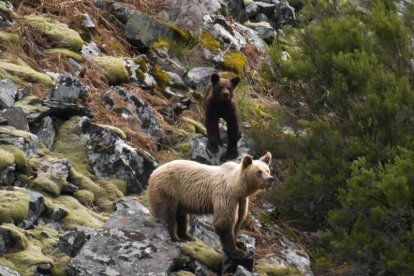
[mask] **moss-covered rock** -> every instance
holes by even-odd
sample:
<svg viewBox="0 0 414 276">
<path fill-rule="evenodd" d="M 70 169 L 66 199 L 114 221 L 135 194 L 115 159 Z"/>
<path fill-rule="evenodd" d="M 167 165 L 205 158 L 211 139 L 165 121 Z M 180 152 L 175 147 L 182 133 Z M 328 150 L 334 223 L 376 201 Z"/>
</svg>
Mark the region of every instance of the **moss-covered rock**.
<svg viewBox="0 0 414 276">
<path fill-rule="evenodd" d="M 26 115 L 33 113 L 41 113 L 45 112 L 49 110 L 49 108 L 40 104 L 31 104 L 32 102 L 36 102 L 38 103 L 40 99 L 38 97 L 34 96 L 28 96 L 23 99 L 15 103 L 15 107 L 21 107 Z"/>
<path fill-rule="evenodd" d="M 179 248 L 181 253 L 188 256 L 206 266 L 210 269 L 216 272 L 222 271 L 221 270 L 222 258 L 221 254 L 214 249 L 208 246 L 201 241 L 197 240 L 192 242 L 183 243 L 179 244 Z"/>
<path fill-rule="evenodd" d="M 60 195 L 62 186 L 66 184 L 66 180 L 61 178 L 60 177 L 49 174 L 43 174 L 34 180 L 33 180 L 30 186 L 30 188 L 36 190 L 47 193 L 54 196 L 58 196 Z"/>
<path fill-rule="evenodd" d="M 55 56 L 53 55 L 62 56 L 67 58 L 71 58 L 77 61 L 78 62 L 82 62 L 83 60 L 82 56 L 79 54 L 78 54 L 75 52 L 68 49 L 60 48 L 55 48 L 53 49 L 48 49 L 44 51 L 46 55 Z"/>
<path fill-rule="evenodd" d="M 102 227 L 104 223 L 108 217 L 103 214 L 99 214 L 95 213 L 84 206 L 76 199 L 70 196 L 60 196 L 56 198 L 45 197 L 45 202 L 48 212 L 52 212 L 55 207 L 63 209 L 67 214 L 63 219 L 62 224 L 65 229 L 68 230 L 76 229 L 77 226 L 86 226 L 95 228 Z"/>
<path fill-rule="evenodd" d="M 124 60 L 122 58 L 118 58 L 109 56 L 99 56 L 101 57 L 96 57 L 92 59 L 96 62 L 96 63 L 103 71 L 105 75 L 108 80 L 109 84 L 114 85 L 122 83 L 126 83 L 130 81 L 129 75 L 127 69 L 126 69 Z"/>
<path fill-rule="evenodd" d="M 170 82 L 168 74 L 164 71 L 158 66 L 154 66 L 152 72 L 151 72 L 156 81 L 159 88 L 163 93 Z"/>
<path fill-rule="evenodd" d="M 0 57 L 0 74 L 9 78 L 16 79 L 23 81 L 29 81 L 27 82 L 37 83 L 41 84 L 46 87 L 50 87 L 53 82 L 53 78 L 48 75 L 37 71 L 32 68 L 28 65 L 21 61 L 16 64 L 7 60 L 2 60 Z"/>
<path fill-rule="evenodd" d="M 255 269 L 259 276 L 299 276 L 304 275 L 299 271 L 297 269 L 284 266 L 275 266 L 262 264 L 258 264 L 257 263 Z"/>
<path fill-rule="evenodd" d="M 176 275 L 179 276 L 193 276 L 197 275 L 193 273 L 188 271 L 180 271 L 176 272 Z"/>
<path fill-rule="evenodd" d="M 16 190 L 12 191 L 0 190 L 0 224 L 14 222 L 12 223 L 18 224 L 22 222 L 27 216 L 28 212 L 28 208 L 29 198 L 25 190 Z"/>
<path fill-rule="evenodd" d="M 11 45 L 17 46 L 21 44 L 20 38 L 18 34 L 8 32 L 0 31 L 0 42 Z M 0 4 L 2 3 L 1 1 Z"/>
<path fill-rule="evenodd" d="M 220 49 L 220 42 L 212 37 L 211 35 L 206 32 L 202 32 L 200 39 L 200 42 L 205 48 L 214 53 L 217 53 Z"/>
<path fill-rule="evenodd" d="M 101 124 L 96 124 L 99 126 L 110 130 L 122 138 L 126 140 L 127 138 L 127 137 L 124 131 L 123 131 L 119 128 L 114 126 Z"/>
<path fill-rule="evenodd" d="M 181 127 L 186 131 L 190 133 L 196 134 L 197 133 L 206 136 L 207 134 L 206 128 L 200 123 L 190 118 L 186 117 L 182 117 L 182 123 Z"/>
<path fill-rule="evenodd" d="M 5 168 L 13 164 L 14 164 L 14 155 L 11 153 L 1 148 L 0 149 L 0 169 Z"/>
<path fill-rule="evenodd" d="M 79 34 L 74 30 L 70 29 L 67 25 L 46 17 L 32 15 L 28 15 L 21 18 L 23 22 L 37 30 L 43 34 L 49 39 L 50 43 L 54 46 L 71 49 L 76 51 L 80 51 L 83 46 L 83 41 Z"/>
<path fill-rule="evenodd" d="M 82 204 L 86 206 L 93 206 L 94 200 L 95 202 L 95 197 L 93 193 L 87 190 L 80 190 L 74 193 L 74 197 Z"/>
<path fill-rule="evenodd" d="M 228 53 L 223 56 L 224 60 L 224 67 L 234 71 L 239 75 L 243 74 L 244 70 L 247 65 L 247 61 L 243 54 L 239 52 L 234 52 L 232 53 Z"/>
</svg>

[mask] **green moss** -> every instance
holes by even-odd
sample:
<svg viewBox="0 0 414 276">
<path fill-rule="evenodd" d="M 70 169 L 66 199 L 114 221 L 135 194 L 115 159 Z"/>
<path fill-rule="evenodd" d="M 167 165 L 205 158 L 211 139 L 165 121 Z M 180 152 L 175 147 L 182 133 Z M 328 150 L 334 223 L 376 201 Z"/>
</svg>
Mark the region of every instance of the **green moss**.
<svg viewBox="0 0 414 276">
<path fill-rule="evenodd" d="M 11 153 L 1 148 L 0 149 L 0 169 L 10 166 L 14 164 L 14 155 Z"/>
<path fill-rule="evenodd" d="M 61 158 L 67 159 L 76 170 L 83 174 L 89 174 L 89 167 L 87 163 L 87 145 L 85 140 L 80 137 L 79 117 L 73 117 L 62 124 L 57 133 L 53 147 L 52 153 L 57 156 Z"/>
<path fill-rule="evenodd" d="M 214 249 L 206 245 L 201 241 L 197 240 L 192 242 L 183 243 L 179 244 L 179 248 L 181 253 L 190 257 L 196 260 L 210 269 L 216 272 L 218 272 L 221 270 L 222 258 L 221 254 Z"/>
<path fill-rule="evenodd" d="M 82 56 L 70 50 L 62 48 L 55 48 L 53 49 L 48 49 L 44 51 L 45 53 L 46 54 L 51 56 L 55 55 L 62 56 L 67 58 L 71 58 L 77 61 L 78 62 L 82 62 L 83 60 Z"/>
<path fill-rule="evenodd" d="M 0 31 L 0 42 L 1 42 L 5 44 L 13 45 L 17 46 L 21 44 L 20 38 L 18 34 L 8 32 Z"/>
<path fill-rule="evenodd" d="M 42 175 L 36 178 L 32 183 L 30 187 L 35 190 L 42 191 L 54 196 L 59 196 L 61 192 L 62 187 L 67 184 L 66 180 L 60 177 L 54 175 L 48 174 L 42 174 Z"/>
<path fill-rule="evenodd" d="M 186 117 L 182 117 L 182 124 L 181 126 L 184 130 L 189 132 L 190 133 L 198 133 L 203 135 L 206 136 L 207 134 L 206 128 L 200 123 L 190 118 Z"/>
<path fill-rule="evenodd" d="M 27 194 L 25 190 L 20 190 L 10 191 L 0 190 L 0 224 L 14 222 L 12 223 L 18 224 L 22 222 L 27 216 L 28 212 L 28 207 L 29 199 Z"/>
<path fill-rule="evenodd" d="M 74 197 L 82 204 L 86 206 L 93 206 L 93 201 L 94 203 L 95 198 L 93 193 L 87 190 L 78 190 L 78 191 L 74 193 Z"/>
<path fill-rule="evenodd" d="M 146 190 L 145 192 L 138 197 L 138 201 L 143 205 L 148 208 L 149 208 L 149 203 L 148 194 Z"/>
<path fill-rule="evenodd" d="M 38 97 L 34 96 L 28 96 L 23 99 L 15 103 L 15 107 L 21 107 L 26 115 L 33 113 L 38 113 L 36 112 L 42 113 L 48 111 L 48 109 L 47 107 L 40 104 L 35 104 L 37 105 L 29 104 L 32 102 L 36 102 L 40 100 Z"/>
<path fill-rule="evenodd" d="M 147 61 L 141 58 L 134 58 L 133 61 L 137 64 L 139 65 L 140 69 L 143 73 L 147 73 L 148 72 L 148 68 Z"/>
<path fill-rule="evenodd" d="M 164 24 L 170 28 L 172 30 L 173 30 L 178 37 L 178 38 L 183 40 L 186 41 L 192 41 L 193 39 L 191 35 L 186 31 L 185 31 L 178 27 L 172 24 L 165 22 L 162 23 Z"/>
<path fill-rule="evenodd" d="M 215 39 L 209 34 L 206 32 L 202 32 L 200 39 L 200 42 L 205 48 L 214 53 L 216 53 L 219 51 L 220 47 L 220 42 Z"/>
<path fill-rule="evenodd" d="M 193 276 L 197 275 L 193 273 L 192 272 L 184 271 L 179 271 L 175 274 L 178 276 L 192 276 L 195 275 Z"/>
<path fill-rule="evenodd" d="M 16 169 L 20 171 L 24 171 L 24 170 L 27 166 L 27 162 L 25 154 L 21 150 L 14 146 L 8 145 L 1 145 L 0 148 L 0 168 L 2 168 L 1 162 L 9 162 L 8 158 L 10 158 L 10 154 L 13 155 L 13 159 L 12 163 L 16 164 Z M 5 151 L 6 152 L 8 153 L 6 155 Z"/>
<path fill-rule="evenodd" d="M 172 43 L 172 41 L 168 39 L 164 38 L 159 39 L 159 40 L 152 43 L 151 42 L 150 49 L 153 50 L 160 49 L 164 50 L 168 52 L 170 50 Z"/>
<path fill-rule="evenodd" d="M 72 182 L 76 184 L 79 188 L 90 191 L 94 196 L 94 204 L 103 210 L 108 211 L 112 211 L 114 208 L 114 203 L 118 200 L 123 197 L 123 193 L 113 184 L 109 182 L 102 179 L 98 179 L 96 183 L 88 177 L 76 171 L 75 169 L 71 168 L 69 176 Z"/>
<path fill-rule="evenodd" d="M 302 274 L 297 269 L 284 266 L 274 266 L 261 264 L 257 263 L 255 268 L 257 273 L 261 276 L 301 276 Z"/>
<path fill-rule="evenodd" d="M 92 58 L 96 63 L 103 71 L 105 75 L 108 80 L 109 84 L 114 85 L 122 83 L 126 83 L 130 81 L 128 72 L 126 68 L 125 67 L 124 61 L 122 58 L 118 58 L 109 56 L 103 56 L 99 57 Z"/>
<path fill-rule="evenodd" d="M 46 87 L 50 87 L 53 83 L 53 79 L 49 75 L 36 71 L 26 64 L 16 64 L 2 60 L 0 58 L 0 70 L 4 72 L 9 76 L 13 76 L 17 77 L 23 81 L 33 82 L 34 83 L 38 83 Z"/>
<path fill-rule="evenodd" d="M 191 142 L 186 141 L 186 142 L 181 143 L 174 146 L 173 147 L 174 150 L 179 154 L 180 158 L 180 159 L 184 158 L 188 157 L 187 158 L 191 156 L 192 151 L 192 147 L 190 143 Z"/>
<path fill-rule="evenodd" d="M 243 0 L 244 6 L 247 6 L 255 1 L 252 0 Z"/>
<path fill-rule="evenodd" d="M 239 52 L 235 52 L 226 54 L 223 56 L 224 60 L 224 66 L 229 69 L 234 71 L 238 74 L 240 75 L 243 74 L 244 70 L 247 65 L 247 62 L 243 54 Z"/>
<path fill-rule="evenodd" d="M 53 46 L 71 49 L 76 51 L 80 51 L 83 46 L 83 41 L 79 34 L 75 31 L 71 29 L 65 24 L 56 21 L 52 19 L 39 16 L 30 15 L 22 17 L 23 22 L 39 31 L 45 35 L 50 41 Z"/>
<path fill-rule="evenodd" d="M 97 228 L 98 227 L 102 227 L 107 217 L 102 214 L 98 214 L 93 212 L 86 207 L 81 204 L 74 198 L 70 196 L 60 196 L 56 198 L 45 197 L 45 203 L 49 212 L 50 212 L 56 207 L 60 208 L 66 211 L 67 213 L 62 222 L 65 229 L 68 230 L 76 229 L 77 226 L 85 226 Z"/>
<path fill-rule="evenodd" d="M 125 195 L 127 192 L 127 184 L 125 180 L 112 178 L 105 178 L 104 180 L 108 182 L 113 184 L 121 193 Z"/>
<path fill-rule="evenodd" d="M 108 129 L 113 132 L 119 136 L 124 139 L 127 139 L 127 136 L 126 135 L 121 129 L 114 126 L 108 125 L 98 124 L 99 127 L 100 125 L 100 127 Z"/>
<path fill-rule="evenodd" d="M 0 227 L 1 228 L 9 231 L 14 239 L 13 249 L 11 250 L 22 250 L 26 249 L 29 245 L 29 241 L 26 236 L 23 230 L 13 224 L 2 224 Z"/>
<path fill-rule="evenodd" d="M 160 67 L 156 65 L 156 66 L 153 67 L 152 74 L 156 81 L 158 86 L 161 91 L 165 91 L 165 90 L 169 83 L 169 77 L 166 72 L 161 69 L 160 68 Z"/>
</svg>

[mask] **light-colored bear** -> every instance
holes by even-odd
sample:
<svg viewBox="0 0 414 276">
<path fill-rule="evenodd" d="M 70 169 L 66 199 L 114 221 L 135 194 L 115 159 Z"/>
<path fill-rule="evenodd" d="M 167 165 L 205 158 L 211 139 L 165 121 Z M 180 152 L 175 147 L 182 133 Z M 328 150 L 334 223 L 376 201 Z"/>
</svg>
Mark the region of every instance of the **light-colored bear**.
<svg viewBox="0 0 414 276">
<path fill-rule="evenodd" d="M 270 188 L 274 179 L 270 174 L 269 165 L 272 157 L 269 152 L 258 160 L 253 160 L 251 155 L 245 155 L 240 164 L 233 162 L 227 162 L 219 166 L 210 166 L 187 160 L 176 160 L 165 164 L 155 169 L 149 179 L 148 192 L 150 208 L 153 215 L 166 221 L 168 225 L 168 230 L 172 241 L 176 242 L 183 241 L 190 241 L 195 239 L 187 232 L 189 218 L 189 214 L 214 214 L 214 227 L 221 240 L 223 249 L 231 258 L 240 259 L 245 258 L 244 253 L 240 250 L 244 245 L 236 240 L 239 229 L 247 214 L 249 196 L 266 187 Z"/>
</svg>

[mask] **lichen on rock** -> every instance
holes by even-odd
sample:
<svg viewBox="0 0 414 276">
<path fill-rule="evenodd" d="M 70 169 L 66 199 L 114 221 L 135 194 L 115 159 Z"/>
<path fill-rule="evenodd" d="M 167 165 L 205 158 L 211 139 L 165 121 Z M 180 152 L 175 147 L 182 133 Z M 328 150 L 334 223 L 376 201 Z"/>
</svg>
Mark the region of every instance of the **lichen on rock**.
<svg viewBox="0 0 414 276">
<path fill-rule="evenodd" d="M 125 63 L 123 58 L 112 57 L 110 56 L 99 56 L 101 57 L 97 57 L 93 58 L 93 60 L 103 71 L 105 75 L 108 80 L 109 84 L 114 85 L 122 83 L 126 83 L 130 81 L 128 72 L 125 66 Z"/>
<path fill-rule="evenodd" d="M 179 248 L 181 253 L 190 257 L 196 260 L 205 265 L 212 270 L 218 272 L 222 271 L 221 270 L 222 258 L 221 254 L 214 249 L 208 246 L 199 240 L 196 241 L 184 243 L 179 244 Z"/>
</svg>

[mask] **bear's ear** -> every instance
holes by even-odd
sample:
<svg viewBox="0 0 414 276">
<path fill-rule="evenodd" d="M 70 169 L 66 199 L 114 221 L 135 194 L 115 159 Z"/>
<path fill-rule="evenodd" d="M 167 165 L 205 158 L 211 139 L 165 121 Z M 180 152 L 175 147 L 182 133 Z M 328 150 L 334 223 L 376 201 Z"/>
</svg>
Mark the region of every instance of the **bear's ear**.
<svg viewBox="0 0 414 276">
<path fill-rule="evenodd" d="M 237 76 L 237 77 L 232 78 L 230 81 L 234 89 L 237 85 L 238 85 L 240 81 L 240 77 Z"/>
<path fill-rule="evenodd" d="M 211 76 L 211 82 L 214 86 L 215 85 L 220 81 L 220 77 L 217 73 L 213 73 Z"/>
<path fill-rule="evenodd" d="M 271 153 L 269 152 L 268 152 L 258 160 L 265 162 L 263 163 L 265 163 L 269 165 L 271 161 L 272 157 Z"/>
<path fill-rule="evenodd" d="M 252 156 L 248 154 L 247 154 L 243 157 L 242 162 L 242 167 L 243 169 L 247 167 L 252 164 L 253 160 Z"/>
</svg>

